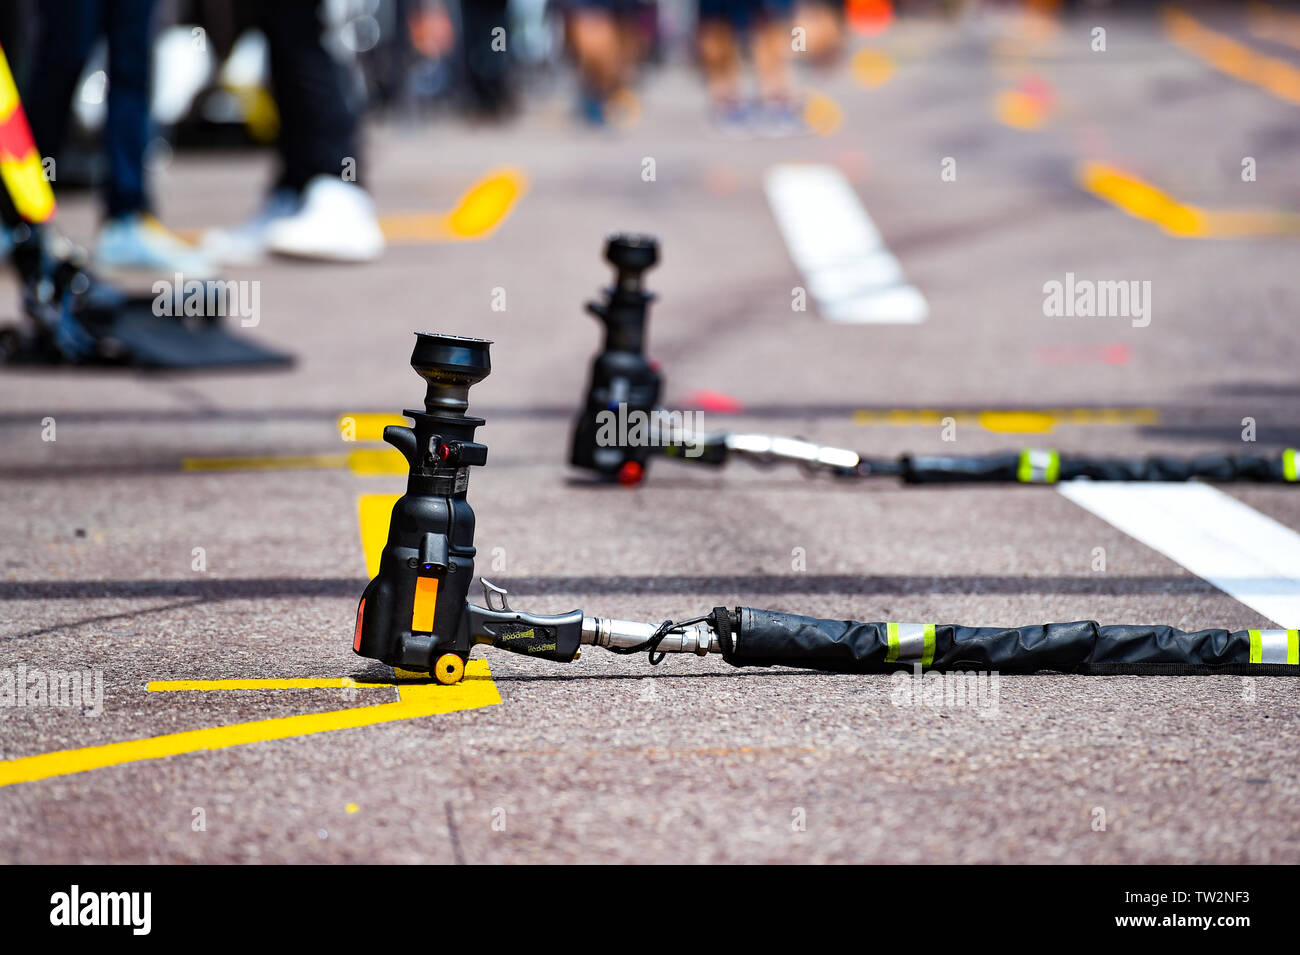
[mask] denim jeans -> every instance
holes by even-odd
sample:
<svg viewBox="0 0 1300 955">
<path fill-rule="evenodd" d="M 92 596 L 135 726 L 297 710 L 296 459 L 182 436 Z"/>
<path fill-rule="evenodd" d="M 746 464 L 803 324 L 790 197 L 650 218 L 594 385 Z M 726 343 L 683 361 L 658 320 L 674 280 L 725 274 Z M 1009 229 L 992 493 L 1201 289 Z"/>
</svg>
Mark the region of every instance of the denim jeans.
<svg viewBox="0 0 1300 955">
<path fill-rule="evenodd" d="M 102 137 L 109 170 L 104 199 L 110 217 L 149 209 L 144 173 L 144 154 L 151 135 L 150 104 L 154 0 L 40 0 L 35 54 L 23 99 L 38 149 L 44 157 L 57 155 L 64 141 L 76 84 L 98 37 L 106 37 L 108 48 L 107 118 Z"/>
</svg>

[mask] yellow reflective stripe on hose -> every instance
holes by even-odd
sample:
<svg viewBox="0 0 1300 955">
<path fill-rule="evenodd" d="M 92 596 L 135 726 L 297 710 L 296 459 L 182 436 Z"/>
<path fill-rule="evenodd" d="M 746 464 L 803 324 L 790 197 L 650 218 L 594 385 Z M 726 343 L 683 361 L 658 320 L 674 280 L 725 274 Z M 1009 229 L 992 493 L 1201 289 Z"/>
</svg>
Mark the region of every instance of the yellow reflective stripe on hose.
<svg viewBox="0 0 1300 955">
<path fill-rule="evenodd" d="M 1300 631 L 1292 630 L 1249 630 L 1250 650 L 1249 662 L 1255 664 L 1283 664 L 1300 665 Z"/>
<path fill-rule="evenodd" d="M 1021 452 L 1017 472 L 1017 480 L 1023 483 L 1054 483 L 1058 480 L 1060 462 L 1059 453 L 1054 450 L 1025 449 Z"/>
<path fill-rule="evenodd" d="M 922 666 L 928 666 L 932 664 L 935 652 L 935 624 L 887 622 L 886 633 L 888 646 L 885 662 L 890 663 L 896 662 L 911 663 L 920 662 Z"/>
</svg>

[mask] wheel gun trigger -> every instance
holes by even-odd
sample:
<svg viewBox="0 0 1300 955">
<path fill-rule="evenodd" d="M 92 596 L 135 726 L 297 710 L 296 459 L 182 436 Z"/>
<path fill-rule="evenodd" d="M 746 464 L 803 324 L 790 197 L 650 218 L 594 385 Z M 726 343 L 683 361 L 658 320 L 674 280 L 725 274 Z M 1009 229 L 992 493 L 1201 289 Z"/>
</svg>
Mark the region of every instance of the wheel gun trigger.
<svg viewBox="0 0 1300 955">
<path fill-rule="evenodd" d="M 513 612 L 508 605 L 508 593 L 506 589 L 497 586 L 484 578 L 481 581 L 483 589 L 485 602 L 489 610 L 496 612 L 508 613 Z"/>
</svg>

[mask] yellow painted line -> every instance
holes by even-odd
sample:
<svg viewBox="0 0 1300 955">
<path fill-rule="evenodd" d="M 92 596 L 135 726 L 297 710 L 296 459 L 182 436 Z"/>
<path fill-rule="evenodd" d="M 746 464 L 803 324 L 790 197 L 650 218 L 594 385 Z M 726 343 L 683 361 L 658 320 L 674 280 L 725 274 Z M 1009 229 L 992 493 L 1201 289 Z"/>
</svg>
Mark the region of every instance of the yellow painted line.
<svg viewBox="0 0 1300 955">
<path fill-rule="evenodd" d="M 368 575 L 372 578 L 378 574 L 381 554 L 387 539 L 389 522 L 392 510 L 400 495 L 390 494 L 366 494 L 358 498 L 360 532 L 367 565 Z"/>
<path fill-rule="evenodd" d="M 182 460 L 182 469 L 186 471 L 224 471 L 319 469 L 337 469 L 349 466 L 347 455 L 304 455 L 296 456 L 224 457 L 202 458 L 187 458 Z"/>
<path fill-rule="evenodd" d="M 409 464 L 398 450 L 391 448 L 380 449 L 360 450 L 352 452 L 348 455 L 347 467 L 355 474 L 365 476 L 372 475 L 409 474 Z"/>
<path fill-rule="evenodd" d="M 1154 425 L 1160 423 L 1160 412 L 1153 408 L 1074 408 L 1072 409 L 1058 409 L 1045 412 L 1067 423 L 1081 425 Z"/>
<path fill-rule="evenodd" d="M 1056 423 L 1056 418 L 1049 414 L 1038 412 L 995 412 L 990 411 L 981 413 L 978 417 L 979 424 L 986 430 L 997 433 L 1049 433 Z"/>
<path fill-rule="evenodd" d="M 447 215 L 436 213 L 395 213 L 381 216 L 378 223 L 389 245 L 417 244 L 452 241 L 452 238 L 446 224 Z"/>
<path fill-rule="evenodd" d="M 1212 211 L 1205 213 L 1209 236 L 1215 238 L 1274 237 L 1300 237 L 1300 215 L 1294 213 L 1265 210 L 1242 210 L 1238 211 Z"/>
<path fill-rule="evenodd" d="M 428 674 L 421 671 L 412 671 L 397 667 L 393 667 L 395 677 L 399 679 L 409 679 L 428 680 Z"/>
<path fill-rule="evenodd" d="M 188 458 L 182 460 L 182 469 L 186 471 L 245 471 L 268 470 L 335 470 L 348 469 L 359 475 L 406 474 L 409 469 L 406 461 L 396 449 L 361 449 L 342 455 L 270 456 L 208 458 Z"/>
<path fill-rule="evenodd" d="M 513 169 L 503 169 L 489 175 L 474 185 L 462 198 L 459 204 L 448 216 L 448 225 L 451 232 L 458 239 L 474 239 L 484 237 L 496 229 L 505 219 L 526 188 L 526 180 L 520 171 Z"/>
<path fill-rule="evenodd" d="M 384 429 L 389 426 L 409 426 L 409 422 L 404 416 L 385 413 L 351 413 L 340 416 L 338 423 L 340 435 L 345 441 L 382 442 Z M 408 473 L 408 463 L 401 453 L 392 448 L 361 450 L 350 452 L 347 465 L 354 474 L 364 475 Z"/>
<path fill-rule="evenodd" d="M 502 168 L 491 172 L 471 186 L 451 211 L 444 213 L 424 213 L 390 214 L 380 218 L 380 227 L 391 244 L 475 240 L 487 237 L 503 223 L 527 187 L 527 179 L 519 169 Z"/>
<path fill-rule="evenodd" d="M 1300 105 L 1300 69 L 1284 60 L 1268 56 L 1220 32 L 1205 26 L 1185 12 L 1173 7 L 1166 7 L 1163 12 L 1164 28 L 1172 42 L 1221 72 L 1256 86 L 1285 101 Z"/>
<path fill-rule="evenodd" d="M 1077 169 L 1077 179 L 1084 189 L 1105 200 L 1134 217 L 1157 224 L 1167 233 L 1178 236 L 1205 236 L 1207 227 L 1203 210 L 1180 203 L 1157 188 L 1117 168 L 1098 162 L 1084 162 Z"/>
<path fill-rule="evenodd" d="M 0 761 L 0 787 L 140 761 L 365 726 L 499 704 L 501 700 L 485 660 L 471 660 L 467 666 L 465 679 L 449 688 L 431 682 L 398 686 L 400 700 L 396 702 L 226 725 L 77 749 L 71 749 Z"/>
<path fill-rule="evenodd" d="M 397 684 L 389 683 L 358 682 L 350 678 L 269 678 L 261 679 L 187 680 L 150 681 L 145 688 L 150 692 L 166 692 L 289 689 L 357 688 L 361 689 L 391 687 Z"/>
<path fill-rule="evenodd" d="M 1236 238 L 1270 236 L 1300 236 L 1300 215 L 1264 210 L 1210 211 L 1181 202 L 1154 186 L 1127 172 L 1104 163 L 1089 161 L 1080 164 L 1076 171 L 1077 180 L 1082 188 L 1136 218 L 1156 224 L 1169 235 L 1194 238 Z"/>
<path fill-rule="evenodd" d="M 1047 433 L 1058 424 L 1085 425 L 1154 425 L 1160 421 L 1159 410 L 1152 408 L 1049 408 L 1045 409 L 961 410 L 923 409 L 860 410 L 853 413 L 854 423 L 867 426 L 942 426 L 947 418 L 958 424 L 976 425 L 996 433 Z"/>
</svg>

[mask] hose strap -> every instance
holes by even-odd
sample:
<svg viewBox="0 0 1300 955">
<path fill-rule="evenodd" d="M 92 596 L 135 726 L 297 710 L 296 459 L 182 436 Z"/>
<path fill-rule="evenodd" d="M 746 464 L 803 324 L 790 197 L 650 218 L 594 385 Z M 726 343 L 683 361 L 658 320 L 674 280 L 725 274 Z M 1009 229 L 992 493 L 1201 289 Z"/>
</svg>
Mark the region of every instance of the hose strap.
<svg viewBox="0 0 1300 955">
<path fill-rule="evenodd" d="M 715 607 L 711 615 L 724 659 L 729 661 L 733 653 L 734 647 L 732 636 L 735 624 L 735 617 L 727 607 Z"/>
</svg>

